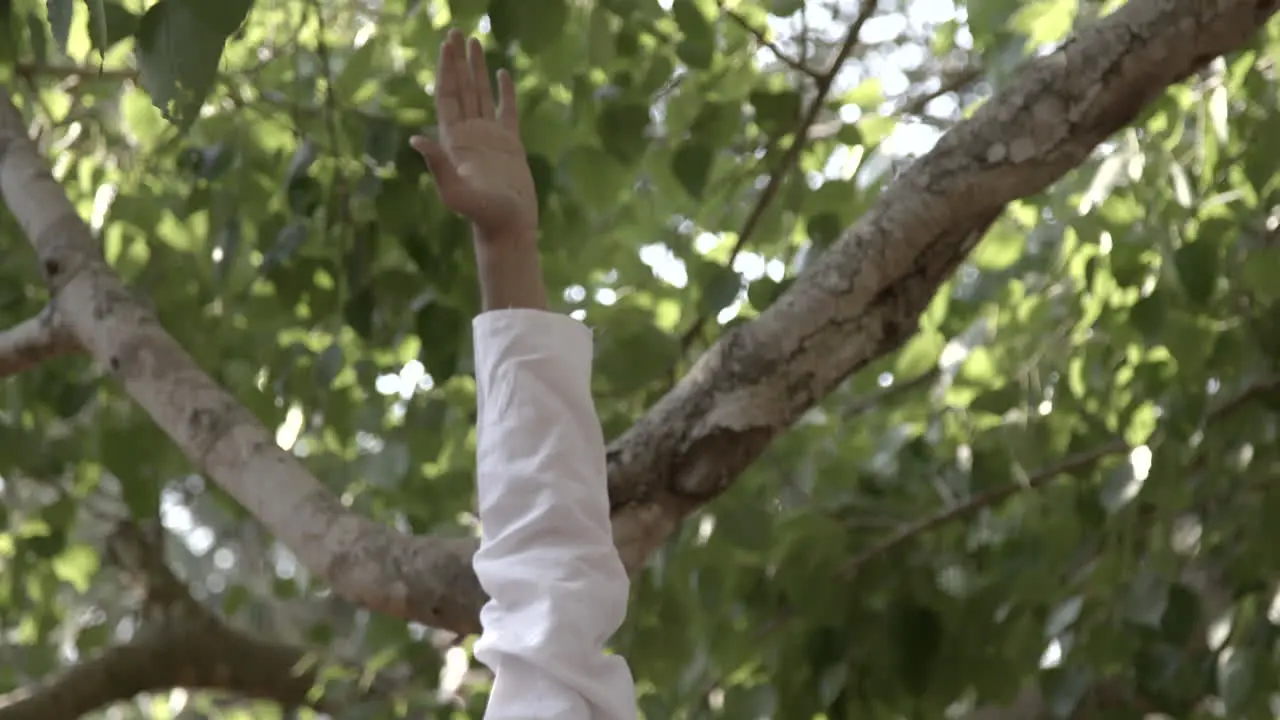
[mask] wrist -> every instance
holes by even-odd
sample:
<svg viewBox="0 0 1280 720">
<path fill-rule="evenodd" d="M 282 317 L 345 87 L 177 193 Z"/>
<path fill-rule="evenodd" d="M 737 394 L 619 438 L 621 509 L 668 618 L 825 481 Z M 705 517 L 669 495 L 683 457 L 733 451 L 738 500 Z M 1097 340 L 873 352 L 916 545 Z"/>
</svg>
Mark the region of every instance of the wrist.
<svg viewBox="0 0 1280 720">
<path fill-rule="evenodd" d="M 547 299 L 537 246 L 532 236 L 510 235 L 483 238 L 477 233 L 475 249 L 483 306 L 485 310 L 518 308 L 547 309 Z"/>
<path fill-rule="evenodd" d="M 524 253 L 533 251 L 536 255 L 537 239 L 536 229 L 515 229 L 499 231 L 492 231 L 484 230 L 473 224 L 472 229 L 477 255 L 487 254 L 517 252 Z"/>
</svg>

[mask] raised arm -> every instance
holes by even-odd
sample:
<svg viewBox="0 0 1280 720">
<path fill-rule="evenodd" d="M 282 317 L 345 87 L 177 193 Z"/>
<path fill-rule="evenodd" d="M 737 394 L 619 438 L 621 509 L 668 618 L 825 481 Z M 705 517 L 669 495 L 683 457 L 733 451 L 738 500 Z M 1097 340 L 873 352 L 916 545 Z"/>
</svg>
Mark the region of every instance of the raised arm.
<svg viewBox="0 0 1280 720">
<path fill-rule="evenodd" d="M 625 661 L 606 652 L 605 643 L 624 617 L 630 584 L 612 541 L 606 485 L 605 447 L 590 395 L 592 339 L 588 328 L 566 316 L 548 313 L 537 249 L 537 203 L 518 132 L 514 87 L 507 73 L 499 73 L 500 105 L 495 109 L 479 42 L 467 43 L 455 30 L 442 46 L 436 91 L 441 141 L 415 136 L 413 144 L 426 159 L 444 204 L 472 220 L 485 312 L 474 320 L 478 404 L 478 488 L 482 541 L 474 566 L 490 600 L 482 611 L 483 634 L 476 646 L 476 657 L 492 669 L 496 676 L 486 715 L 487 720 L 635 720 L 634 682 Z"/>
</svg>

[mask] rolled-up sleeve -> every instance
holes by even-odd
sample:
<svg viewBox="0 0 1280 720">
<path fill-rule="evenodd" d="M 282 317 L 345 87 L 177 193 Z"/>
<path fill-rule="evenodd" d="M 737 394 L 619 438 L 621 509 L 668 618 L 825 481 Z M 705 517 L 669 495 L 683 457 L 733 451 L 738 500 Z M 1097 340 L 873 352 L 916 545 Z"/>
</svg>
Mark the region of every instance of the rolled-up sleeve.
<svg viewBox="0 0 1280 720">
<path fill-rule="evenodd" d="M 480 581 L 491 598 L 481 613 L 483 631 L 474 655 L 496 674 L 485 718 L 489 720 L 634 720 L 637 716 L 633 679 L 624 659 L 607 653 L 604 645 L 625 617 L 630 581 L 613 546 L 607 494 L 604 440 L 590 393 L 592 338 L 590 329 L 569 317 L 547 312 L 520 309 L 485 312 L 474 320 L 478 406 L 478 498 L 483 540 L 473 562 Z"/>
</svg>

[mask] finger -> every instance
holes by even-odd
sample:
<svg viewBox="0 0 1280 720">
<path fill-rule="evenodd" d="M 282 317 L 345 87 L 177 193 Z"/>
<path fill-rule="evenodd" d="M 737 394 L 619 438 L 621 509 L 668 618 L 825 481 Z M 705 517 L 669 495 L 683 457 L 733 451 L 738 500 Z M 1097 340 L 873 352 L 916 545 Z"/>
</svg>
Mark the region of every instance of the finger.
<svg viewBox="0 0 1280 720">
<path fill-rule="evenodd" d="M 463 120 L 461 105 L 459 101 L 460 92 L 454 67 L 454 57 L 450 49 L 450 38 L 446 38 L 440 47 L 434 92 L 437 115 L 442 131 L 446 132 L 449 127 Z"/>
<path fill-rule="evenodd" d="M 477 38 L 472 38 L 467 45 L 467 55 L 471 76 L 475 85 L 478 113 L 479 117 L 490 120 L 494 119 L 495 115 L 493 93 L 492 87 L 482 45 Z"/>
<path fill-rule="evenodd" d="M 459 90 L 458 100 L 463 119 L 474 119 L 480 116 L 473 76 L 466 57 L 466 40 L 462 33 L 456 29 L 449 32 L 448 40 L 451 56 L 451 65 Z"/>
<path fill-rule="evenodd" d="M 509 72 L 503 69 L 498 71 L 497 77 L 499 89 L 499 103 L 497 111 L 497 119 L 512 132 L 519 133 L 519 119 L 514 82 Z"/>
</svg>

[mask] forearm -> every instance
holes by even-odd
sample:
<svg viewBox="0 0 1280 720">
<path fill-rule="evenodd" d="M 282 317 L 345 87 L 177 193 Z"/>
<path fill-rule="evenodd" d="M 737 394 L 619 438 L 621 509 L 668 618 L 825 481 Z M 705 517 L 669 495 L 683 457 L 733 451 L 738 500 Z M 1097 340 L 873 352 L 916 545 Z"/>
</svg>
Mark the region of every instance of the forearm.
<svg viewBox="0 0 1280 720">
<path fill-rule="evenodd" d="M 525 309 L 546 310 L 548 305 L 547 297 L 536 239 L 532 233 L 500 237 L 485 237 L 476 230 L 475 235 L 475 249 L 480 285 L 483 311 L 521 308 Z"/>
<path fill-rule="evenodd" d="M 481 615 L 484 632 L 474 649 L 476 658 L 496 672 L 486 720 L 635 720 L 634 682 L 623 658 L 605 652 L 605 643 L 625 617 L 630 582 L 613 544 L 606 484 L 605 443 L 589 392 L 593 351 L 590 329 L 563 315 L 526 309 L 483 314 L 475 320 L 478 409 L 477 476 L 482 543 L 473 560 L 477 576 L 490 598 Z"/>
</svg>

